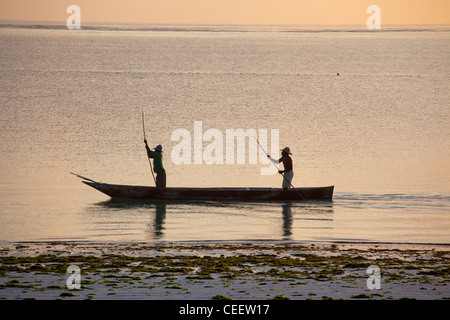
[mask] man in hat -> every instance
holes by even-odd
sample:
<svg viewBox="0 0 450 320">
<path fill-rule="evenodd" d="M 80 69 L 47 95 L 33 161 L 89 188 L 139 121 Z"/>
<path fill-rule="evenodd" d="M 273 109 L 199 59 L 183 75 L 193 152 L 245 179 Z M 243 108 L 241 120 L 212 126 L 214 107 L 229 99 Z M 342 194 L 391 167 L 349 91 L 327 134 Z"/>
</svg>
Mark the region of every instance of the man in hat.
<svg viewBox="0 0 450 320">
<path fill-rule="evenodd" d="M 279 170 L 279 173 L 284 176 L 283 177 L 283 181 L 282 186 L 283 190 L 288 190 L 289 187 L 291 187 L 291 182 L 293 178 L 293 161 L 291 157 L 289 156 L 292 155 L 292 154 L 289 147 L 285 147 L 285 148 L 281 150 L 282 156 L 279 160 L 272 159 L 269 154 L 268 157 L 273 163 L 277 164 L 282 162 L 283 164 L 284 170 Z"/>
<path fill-rule="evenodd" d="M 144 139 L 145 145 L 147 152 L 149 158 L 153 158 L 154 159 L 153 164 L 154 169 L 153 169 L 156 174 L 156 187 L 159 188 L 166 188 L 166 175 L 165 170 L 162 163 L 162 147 L 163 146 L 159 145 L 154 148 L 155 151 L 150 150 L 148 146 L 147 141 L 148 140 Z"/>
</svg>

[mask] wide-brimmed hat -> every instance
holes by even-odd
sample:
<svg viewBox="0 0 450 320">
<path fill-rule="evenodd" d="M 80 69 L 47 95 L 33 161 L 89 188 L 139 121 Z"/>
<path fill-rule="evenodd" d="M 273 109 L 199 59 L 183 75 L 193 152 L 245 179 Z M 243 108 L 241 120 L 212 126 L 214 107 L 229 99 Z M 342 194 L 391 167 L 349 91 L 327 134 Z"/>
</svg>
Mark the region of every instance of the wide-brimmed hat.
<svg viewBox="0 0 450 320">
<path fill-rule="evenodd" d="M 292 155 L 291 151 L 290 153 L 290 148 L 288 147 L 286 147 L 280 151 L 285 152 Z"/>
<path fill-rule="evenodd" d="M 160 145 L 156 146 L 154 149 L 155 151 L 164 152 L 162 150 L 162 146 Z"/>
</svg>

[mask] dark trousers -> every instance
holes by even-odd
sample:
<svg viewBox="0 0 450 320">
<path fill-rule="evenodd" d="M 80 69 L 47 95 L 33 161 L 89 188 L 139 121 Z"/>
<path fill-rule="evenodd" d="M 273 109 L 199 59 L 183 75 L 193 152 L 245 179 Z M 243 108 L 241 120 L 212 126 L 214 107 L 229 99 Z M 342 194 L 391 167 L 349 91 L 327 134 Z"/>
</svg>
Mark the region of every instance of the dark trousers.
<svg viewBox="0 0 450 320">
<path fill-rule="evenodd" d="M 156 173 L 156 187 L 159 188 L 166 188 L 166 174 L 165 170 L 161 170 Z"/>
</svg>

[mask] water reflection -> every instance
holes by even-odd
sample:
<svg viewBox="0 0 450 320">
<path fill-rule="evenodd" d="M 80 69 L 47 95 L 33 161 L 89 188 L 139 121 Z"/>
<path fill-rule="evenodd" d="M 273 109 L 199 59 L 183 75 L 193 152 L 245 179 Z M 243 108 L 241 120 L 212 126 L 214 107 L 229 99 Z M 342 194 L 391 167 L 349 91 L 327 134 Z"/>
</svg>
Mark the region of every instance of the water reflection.
<svg viewBox="0 0 450 320">
<path fill-rule="evenodd" d="M 282 222 L 282 240 L 296 240 L 301 237 L 303 237 L 304 229 L 333 229 L 332 225 L 330 224 L 333 220 L 333 212 L 332 201 L 305 201 L 307 202 L 296 203 L 290 202 L 281 204 Z"/>
<path fill-rule="evenodd" d="M 162 239 L 164 235 L 165 226 L 164 228 L 167 209 L 167 205 L 169 204 L 169 201 L 143 201 L 123 199 L 110 199 L 110 200 L 98 203 L 95 205 L 124 212 L 130 212 L 143 211 L 146 213 L 154 210 L 155 214 L 153 222 L 149 224 L 151 230 L 149 231 L 151 239 Z"/>
<path fill-rule="evenodd" d="M 153 226 L 154 239 L 160 239 L 162 238 L 164 234 L 163 229 L 164 231 L 164 222 L 166 215 L 166 208 L 167 204 L 164 200 L 155 204 L 156 208 L 156 212 L 154 221 Z"/>
<path fill-rule="evenodd" d="M 178 231 L 189 234 L 189 229 L 196 236 L 204 234 L 204 240 L 214 240 L 218 227 L 228 228 L 225 236 L 231 240 L 237 240 L 249 237 L 256 233 L 257 237 L 277 238 L 285 240 L 297 240 L 303 237 L 305 233 L 320 229 L 330 229 L 333 218 L 333 209 L 331 201 L 316 201 L 276 203 L 243 203 L 171 201 L 158 200 L 154 201 L 144 201 L 111 199 L 96 204 L 97 209 L 92 209 L 98 213 L 95 224 L 102 225 L 107 225 L 115 222 L 116 230 L 108 230 L 119 234 L 130 230 L 136 233 L 143 230 L 142 226 L 147 226 L 144 231 L 147 239 L 156 240 L 173 240 L 167 239 L 167 228 L 174 230 L 174 224 L 177 224 Z M 264 230 L 273 218 L 281 222 L 273 234 L 267 234 Z M 168 220 L 171 225 L 167 226 L 166 218 L 168 210 L 172 213 L 175 220 Z M 153 213 L 151 219 L 149 222 L 149 213 Z M 223 218 L 224 224 L 218 221 Z M 119 213 L 115 216 L 111 211 Z M 99 205 L 102 209 L 98 212 Z M 250 224 L 253 228 L 249 229 Z"/>
<path fill-rule="evenodd" d="M 282 219 L 283 217 L 282 231 L 283 239 L 287 240 L 291 240 L 292 230 L 292 220 L 293 220 L 291 207 L 292 209 L 292 204 L 288 203 L 289 204 L 283 204 L 282 207 Z"/>
</svg>

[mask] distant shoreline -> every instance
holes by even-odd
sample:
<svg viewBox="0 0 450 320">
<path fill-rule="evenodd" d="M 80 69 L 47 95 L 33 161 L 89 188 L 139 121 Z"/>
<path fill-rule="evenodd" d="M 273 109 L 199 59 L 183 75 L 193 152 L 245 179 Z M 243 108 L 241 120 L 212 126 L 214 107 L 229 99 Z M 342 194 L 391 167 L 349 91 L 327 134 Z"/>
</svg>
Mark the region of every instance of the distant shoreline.
<svg viewBox="0 0 450 320">
<path fill-rule="evenodd" d="M 81 25 L 81 30 L 118 31 L 150 31 L 173 32 L 252 32 L 287 33 L 298 33 L 357 32 L 371 33 L 378 32 L 450 32 L 450 25 L 445 25 L 439 24 L 433 25 L 429 24 L 425 25 L 383 25 L 381 29 L 377 30 L 370 30 L 364 25 L 280 25 L 236 25 L 178 24 L 118 24 L 90 23 L 88 22 Z M 52 29 L 61 30 L 68 29 L 64 21 L 55 22 L 35 21 L 6 21 L 4 20 L 0 22 L 0 28 L 37 29 Z"/>
</svg>

